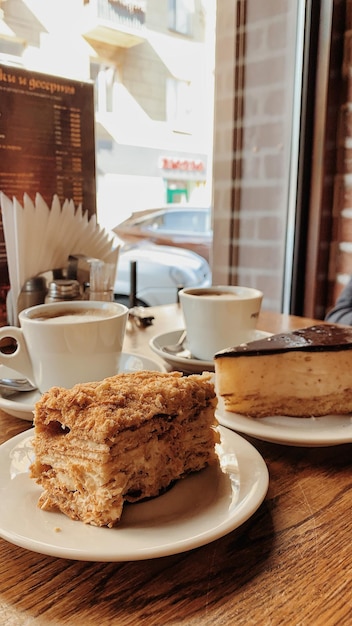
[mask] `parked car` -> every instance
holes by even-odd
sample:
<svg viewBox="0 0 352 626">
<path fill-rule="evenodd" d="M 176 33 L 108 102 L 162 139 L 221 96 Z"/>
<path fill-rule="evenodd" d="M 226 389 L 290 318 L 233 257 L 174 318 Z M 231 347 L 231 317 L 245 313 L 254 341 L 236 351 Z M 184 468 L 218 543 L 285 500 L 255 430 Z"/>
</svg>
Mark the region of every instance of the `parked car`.
<svg viewBox="0 0 352 626">
<path fill-rule="evenodd" d="M 145 239 L 159 245 L 169 245 L 184 248 L 195 252 L 209 261 L 213 235 L 211 223 L 211 209 L 207 208 L 176 205 L 169 205 L 159 209 L 153 209 L 134 213 L 127 219 L 113 229 L 116 234 L 125 242 L 134 242 Z"/>
<path fill-rule="evenodd" d="M 155 245 L 148 242 L 142 242 L 138 244 L 128 244 L 122 245 L 119 255 L 116 280 L 114 287 L 114 296 L 115 300 L 129 305 L 129 299 L 131 290 L 132 262 L 136 263 L 136 285 L 137 305 L 149 306 L 176 303 L 179 288 L 193 286 L 206 287 L 211 284 L 211 272 L 208 262 L 202 257 L 190 251 L 170 246 Z"/>
</svg>

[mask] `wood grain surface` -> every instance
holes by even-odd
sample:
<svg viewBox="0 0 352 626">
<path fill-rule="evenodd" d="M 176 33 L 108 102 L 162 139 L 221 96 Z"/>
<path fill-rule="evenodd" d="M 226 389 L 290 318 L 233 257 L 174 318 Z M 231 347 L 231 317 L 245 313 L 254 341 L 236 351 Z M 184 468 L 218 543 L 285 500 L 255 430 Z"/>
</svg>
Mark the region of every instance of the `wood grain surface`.
<svg viewBox="0 0 352 626">
<path fill-rule="evenodd" d="M 140 624 L 147 626 L 227 626 L 232 625 L 277 626 L 311 626 L 348 625 L 352 623 L 352 573 L 351 550 L 352 527 L 351 504 L 352 497 L 351 444 L 319 448 L 301 448 L 268 443 L 248 438 L 266 461 L 270 476 L 270 484 L 267 496 L 257 512 L 242 526 L 221 539 L 187 553 L 144 561 L 117 563 L 93 563 L 48 557 L 17 547 L 0 538 L 0 625 L 5 626 L 94 626 L 136 626 Z M 154 325 L 144 330 L 128 328 L 125 346 L 126 351 L 142 353 L 154 358 L 148 346 L 149 338 L 155 334 L 183 326 L 177 305 L 152 309 L 155 316 Z M 273 332 L 310 325 L 312 320 L 262 312 L 259 328 Z M 31 427 L 30 423 L 0 412 L 0 439 L 4 441 Z M 0 494 L 0 507 L 6 505 Z"/>
</svg>

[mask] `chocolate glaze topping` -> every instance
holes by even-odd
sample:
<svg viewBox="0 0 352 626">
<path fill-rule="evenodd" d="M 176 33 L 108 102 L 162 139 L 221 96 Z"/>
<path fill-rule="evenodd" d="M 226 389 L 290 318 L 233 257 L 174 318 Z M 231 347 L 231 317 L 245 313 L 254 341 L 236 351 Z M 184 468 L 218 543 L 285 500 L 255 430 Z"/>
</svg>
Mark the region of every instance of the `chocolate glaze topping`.
<svg viewBox="0 0 352 626">
<path fill-rule="evenodd" d="M 242 356 L 258 356 L 266 354 L 284 353 L 290 351 L 304 351 L 308 352 L 331 351 L 339 351 L 352 349 L 352 327 L 346 327 L 329 324 L 320 324 L 286 333 L 278 334 L 248 343 L 244 343 L 232 348 L 228 348 L 215 354 L 214 358 Z"/>
</svg>

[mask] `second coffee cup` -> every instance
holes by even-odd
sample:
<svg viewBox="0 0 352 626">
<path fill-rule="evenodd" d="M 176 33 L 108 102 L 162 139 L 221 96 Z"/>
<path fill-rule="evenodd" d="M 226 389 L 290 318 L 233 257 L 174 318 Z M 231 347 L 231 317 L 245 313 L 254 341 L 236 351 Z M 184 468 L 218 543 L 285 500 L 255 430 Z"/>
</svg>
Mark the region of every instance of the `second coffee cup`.
<svg viewBox="0 0 352 626">
<path fill-rule="evenodd" d="M 252 340 L 255 331 L 263 297 L 263 292 L 253 288 L 240 286 L 221 286 L 202 288 L 191 288 L 183 289 L 179 292 L 179 296 L 187 333 L 187 342 L 191 352 L 195 358 L 208 361 L 213 359 L 215 353 L 223 349 Z"/>
</svg>

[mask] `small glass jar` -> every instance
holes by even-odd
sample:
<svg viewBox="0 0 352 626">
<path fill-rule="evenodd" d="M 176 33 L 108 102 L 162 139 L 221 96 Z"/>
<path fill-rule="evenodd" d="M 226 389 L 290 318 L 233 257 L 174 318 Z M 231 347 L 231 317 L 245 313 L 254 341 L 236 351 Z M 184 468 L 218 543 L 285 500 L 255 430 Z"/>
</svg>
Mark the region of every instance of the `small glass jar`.
<svg viewBox="0 0 352 626">
<path fill-rule="evenodd" d="M 82 299 L 79 281 L 71 279 L 57 279 L 49 283 L 48 292 L 45 301 L 46 303 L 62 301 L 80 300 Z"/>
</svg>

